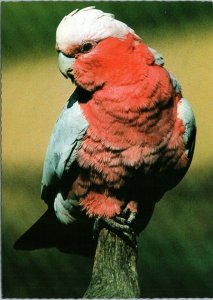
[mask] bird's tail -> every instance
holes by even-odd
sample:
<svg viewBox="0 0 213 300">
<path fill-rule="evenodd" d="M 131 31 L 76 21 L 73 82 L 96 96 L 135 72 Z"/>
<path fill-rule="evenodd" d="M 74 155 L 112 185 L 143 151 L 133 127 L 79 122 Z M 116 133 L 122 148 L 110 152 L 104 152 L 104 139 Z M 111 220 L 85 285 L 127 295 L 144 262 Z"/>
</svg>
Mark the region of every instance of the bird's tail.
<svg viewBox="0 0 213 300">
<path fill-rule="evenodd" d="M 67 225 L 61 224 L 57 219 L 53 210 L 48 209 L 40 218 L 37 222 L 33 225 L 15 242 L 14 247 L 17 250 L 32 250 L 44 248 L 49 248 L 54 247 L 64 252 L 68 253 L 77 254 L 85 256 L 93 256 L 95 252 L 96 246 L 96 241 L 92 238 L 93 232 L 92 233 L 93 224 L 91 220 L 85 218 L 85 221 L 77 222 L 75 224 Z"/>
</svg>

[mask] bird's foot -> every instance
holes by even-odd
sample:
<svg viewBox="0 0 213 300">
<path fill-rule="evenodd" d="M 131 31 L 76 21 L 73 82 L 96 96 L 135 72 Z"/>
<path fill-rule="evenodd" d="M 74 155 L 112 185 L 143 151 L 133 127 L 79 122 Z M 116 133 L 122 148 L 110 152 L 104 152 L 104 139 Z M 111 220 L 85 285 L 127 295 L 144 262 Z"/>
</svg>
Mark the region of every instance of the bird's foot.
<svg viewBox="0 0 213 300">
<path fill-rule="evenodd" d="M 137 211 L 131 211 L 129 207 L 127 207 L 122 211 L 121 216 L 126 220 L 127 224 L 131 225 L 133 224 L 135 220 L 137 215 Z"/>
<path fill-rule="evenodd" d="M 113 231 L 119 232 L 123 232 L 123 234 L 133 233 L 133 231 L 130 225 L 126 219 L 118 216 L 112 218 L 100 217 L 102 218 L 98 217 L 95 220 L 95 221 L 93 229 L 94 234 L 94 238 L 98 238 L 97 237 L 100 231 L 103 227 L 106 227 L 112 230 Z"/>
<path fill-rule="evenodd" d="M 133 225 L 137 215 L 137 211 L 131 211 L 129 207 L 127 206 L 121 213 L 120 215 L 111 218 L 103 217 L 97 217 L 95 220 L 93 230 L 93 235 L 94 239 L 97 239 L 100 232 L 102 228 L 106 227 L 107 228 L 118 235 L 126 238 L 131 239 L 131 245 L 132 243 L 135 248 L 136 246 L 136 236 L 133 227 Z"/>
</svg>

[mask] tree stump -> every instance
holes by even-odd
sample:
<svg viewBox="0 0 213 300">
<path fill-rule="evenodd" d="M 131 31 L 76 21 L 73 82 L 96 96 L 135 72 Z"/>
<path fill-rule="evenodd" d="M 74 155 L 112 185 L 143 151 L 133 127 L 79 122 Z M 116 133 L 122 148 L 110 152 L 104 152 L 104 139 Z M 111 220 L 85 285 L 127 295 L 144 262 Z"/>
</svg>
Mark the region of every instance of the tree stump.
<svg viewBox="0 0 213 300">
<path fill-rule="evenodd" d="M 93 269 L 92 278 L 88 288 L 83 297 L 84 298 L 140 298 L 140 291 L 138 279 L 137 266 L 137 250 L 133 242 L 135 237 L 129 234 L 127 239 L 121 237 L 107 229 L 103 228 L 100 232 L 96 251 Z"/>
</svg>

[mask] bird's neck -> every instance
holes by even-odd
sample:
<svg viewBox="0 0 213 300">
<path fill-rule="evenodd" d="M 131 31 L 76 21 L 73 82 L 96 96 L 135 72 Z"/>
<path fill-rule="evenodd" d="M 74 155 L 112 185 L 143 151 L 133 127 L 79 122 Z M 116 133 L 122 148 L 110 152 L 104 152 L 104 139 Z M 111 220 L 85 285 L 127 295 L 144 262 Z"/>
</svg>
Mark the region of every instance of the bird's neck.
<svg viewBox="0 0 213 300">
<path fill-rule="evenodd" d="M 170 80 L 168 72 L 164 69 L 155 65 L 153 66 L 148 66 L 143 69 L 143 73 L 137 78 L 137 77 L 133 80 L 129 79 L 126 83 L 118 84 L 106 83 L 102 88 L 91 94 L 91 98 L 89 101 L 80 104 L 87 118 L 92 120 L 98 127 L 106 126 L 107 130 L 111 127 L 111 122 L 115 122 L 125 124 L 125 126 L 136 126 L 136 124 L 140 123 L 140 118 L 144 118 L 144 122 L 148 123 L 148 119 L 156 116 L 160 111 L 169 106 L 174 93 Z"/>
</svg>

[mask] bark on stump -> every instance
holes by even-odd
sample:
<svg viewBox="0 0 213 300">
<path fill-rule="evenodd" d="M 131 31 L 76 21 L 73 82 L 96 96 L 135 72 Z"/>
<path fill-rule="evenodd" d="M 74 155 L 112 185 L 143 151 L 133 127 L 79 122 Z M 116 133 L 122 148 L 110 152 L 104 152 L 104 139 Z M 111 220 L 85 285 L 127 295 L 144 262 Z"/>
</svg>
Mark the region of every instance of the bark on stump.
<svg viewBox="0 0 213 300">
<path fill-rule="evenodd" d="M 138 279 L 137 266 L 137 250 L 127 241 L 105 228 L 103 228 L 100 233 L 97 247 L 95 257 L 93 269 L 92 278 L 88 288 L 83 297 L 84 298 L 140 298 L 140 291 Z M 135 238 L 132 236 L 128 236 L 131 241 Z"/>
</svg>

